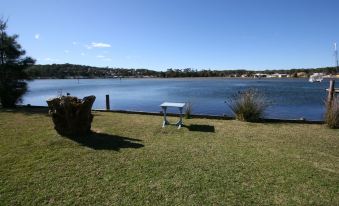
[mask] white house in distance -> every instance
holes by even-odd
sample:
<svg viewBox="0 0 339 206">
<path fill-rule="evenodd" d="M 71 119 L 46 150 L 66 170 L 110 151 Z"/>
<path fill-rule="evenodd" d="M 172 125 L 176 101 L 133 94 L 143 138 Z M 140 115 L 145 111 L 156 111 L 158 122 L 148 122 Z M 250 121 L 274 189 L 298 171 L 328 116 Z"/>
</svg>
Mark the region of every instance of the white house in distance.
<svg viewBox="0 0 339 206">
<path fill-rule="evenodd" d="M 266 76 L 269 78 L 286 78 L 290 76 L 288 74 L 284 74 L 276 73 L 274 74 Z"/>
<path fill-rule="evenodd" d="M 267 76 L 267 74 L 259 73 L 257 73 L 252 76 L 255 78 L 266 78 Z"/>
<path fill-rule="evenodd" d="M 281 74 L 279 73 L 271 74 L 257 73 L 252 76 L 255 78 L 286 78 L 291 76 L 287 74 Z"/>
</svg>

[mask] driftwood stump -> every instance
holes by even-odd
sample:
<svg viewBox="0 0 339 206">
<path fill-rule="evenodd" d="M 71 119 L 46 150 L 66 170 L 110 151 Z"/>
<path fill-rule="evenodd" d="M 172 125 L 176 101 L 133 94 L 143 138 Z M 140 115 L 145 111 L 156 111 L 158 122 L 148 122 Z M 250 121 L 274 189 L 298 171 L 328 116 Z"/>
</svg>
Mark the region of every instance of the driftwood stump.
<svg viewBox="0 0 339 206">
<path fill-rule="evenodd" d="M 93 115 L 91 113 L 91 109 L 94 102 L 96 98 L 95 96 L 88 96 L 82 99 L 82 100 L 72 96 L 62 96 L 60 97 L 54 98 L 47 100 L 47 102 L 49 109 L 49 114 L 51 114 L 54 125 L 55 130 L 60 134 L 65 136 L 76 135 L 76 136 L 88 134 L 91 130 L 91 124 L 93 119 Z"/>
</svg>

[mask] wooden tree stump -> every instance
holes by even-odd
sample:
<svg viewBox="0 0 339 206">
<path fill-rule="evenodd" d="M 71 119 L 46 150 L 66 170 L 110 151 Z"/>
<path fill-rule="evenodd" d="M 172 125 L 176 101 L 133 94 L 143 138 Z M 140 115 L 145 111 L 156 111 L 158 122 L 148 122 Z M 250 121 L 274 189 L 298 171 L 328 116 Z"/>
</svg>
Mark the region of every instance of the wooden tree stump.
<svg viewBox="0 0 339 206">
<path fill-rule="evenodd" d="M 55 130 L 60 134 L 66 136 L 79 136 L 87 134 L 91 131 L 91 124 L 93 119 L 93 115 L 91 113 L 92 106 L 96 98 L 95 96 L 89 96 L 85 97 L 81 100 L 76 97 L 72 96 L 61 96 L 61 97 L 49 99 L 47 102 L 49 109 L 49 114 L 51 114 L 54 125 Z"/>
</svg>

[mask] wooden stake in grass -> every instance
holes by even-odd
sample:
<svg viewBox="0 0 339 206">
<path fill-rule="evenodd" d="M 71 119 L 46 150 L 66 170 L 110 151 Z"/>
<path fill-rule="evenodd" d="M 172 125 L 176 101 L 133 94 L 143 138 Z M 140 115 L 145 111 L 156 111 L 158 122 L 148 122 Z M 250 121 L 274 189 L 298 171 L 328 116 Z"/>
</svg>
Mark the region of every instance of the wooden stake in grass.
<svg viewBox="0 0 339 206">
<path fill-rule="evenodd" d="M 106 110 L 110 110 L 110 104 L 109 95 L 106 95 Z"/>
<path fill-rule="evenodd" d="M 335 97 L 335 80 L 330 80 L 330 85 L 328 89 L 328 96 L 326 104 L 326 106 L 325 121 L 328 127 L 333 129 L 338 128 L 339 128 L 339 97 Z"/>
<path fill-rule="evenodd" d="M 328 93 L 327 104 L 330 105 L 331 105 L 334 97 L 335 90 L 334 85 L 335 87 L 335 80 L 330 80 L 330 84 L 329 86 Z"/>
</svg>

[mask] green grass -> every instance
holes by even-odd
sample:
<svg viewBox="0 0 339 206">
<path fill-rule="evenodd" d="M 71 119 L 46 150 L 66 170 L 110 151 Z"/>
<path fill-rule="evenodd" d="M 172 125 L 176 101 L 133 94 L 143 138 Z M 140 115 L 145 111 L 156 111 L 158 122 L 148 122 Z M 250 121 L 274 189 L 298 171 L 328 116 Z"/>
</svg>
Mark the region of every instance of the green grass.
<svg viewBox="0 0 339 206">
<path fill-rule="evenodd" d="M 0 110 L 0 205 L 40 205 L 44 204 L 59 205 L 229 205 L 339 205 L 339 130 L 332 130 L 323 125 L 290 124 L 276 123 L 250 123 L 228 120 L 190 119 L 185 121 L 186 126 L 179 130 L 174 125 L 161 129 L 162 118 L 158 116 L 138 115 L 96 112 L 93 124 L 94 134 L 85 140 L 73 140 L 58 135 L 54 130 L 50 117 L 42 113 L 35 113 L 19 109 L 12 111 Z M 171 117 L 172 123 L 177 118 Z"/>
</svg>

